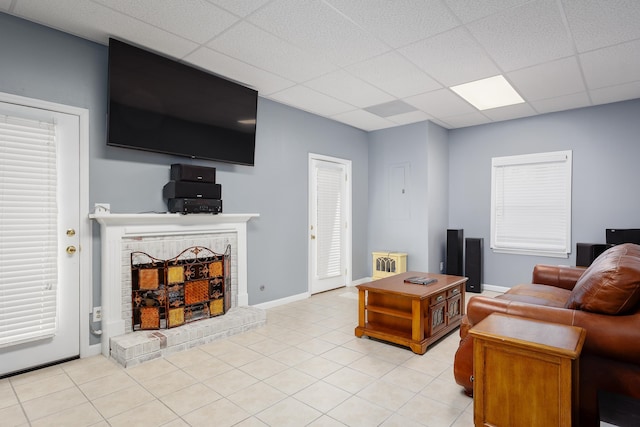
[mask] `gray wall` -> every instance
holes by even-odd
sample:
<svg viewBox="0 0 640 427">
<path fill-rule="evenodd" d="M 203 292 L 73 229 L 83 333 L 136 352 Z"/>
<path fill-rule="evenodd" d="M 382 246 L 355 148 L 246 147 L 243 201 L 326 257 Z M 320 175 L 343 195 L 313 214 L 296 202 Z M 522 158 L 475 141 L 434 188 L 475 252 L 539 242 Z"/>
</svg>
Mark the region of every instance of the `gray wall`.
<svg viewBox="0 0 640 427">
<path fill-rule="evenodd" d="M 370 203 L 369 216 L 369 251 L 381 251 L 404 252 L 408 253 L 407 264 L 408 270 L 438 272 L 444 257 L 448 211 L 447 187 L 449 154 L 447 130 L 431 122 L 422 122 L 378 131 L 369 133 L 369 199 Z M 399 194 L 394 181 L 392 169 L 399 167 L 405 168 L 405 193 Z M 371 272 L 373 259 L 369 259 L 368 266 Z"/>
<path fill-rule="evenodd" d="M 218 167 L 218 179 L 223 189 L 224 209 L 225 213 L 259 213 L 260 217 L 250 221 L 248 226 L 249 252 L 248 290 L 250 305 L 307 292 L 308 288 L 307 266 L 308 222 L 307 171 L 309 152 L 352 160 L 353 210 L 353 279 L 367 276 L 368 168 L 367 134 L 357 129 L 260 98 L 258 104 L 258 117 L 256 147 L 256 167 L 250 167 L 201 161 L 106 146 L 107 64 L 107 47 L 103 46 L 0 13 L 0 91 L 85 108 L 90 111 L 90 208 L 96 202 L 109 202 L 113 212 L 149 212 L 166 210 L 162 195 L 162 188 L 169 178 L 169 164 L 178 162 Z M 94 305 L 99 303 L 100 252 L 99 229 L 94 226 Z"/>
<path fill-rule="evenodd" d="M 427 168 L 423 166 L 427 159 L 427 124 L 424 122 L 411 125 L 372 132 L 369 136 L 369 200 L 370 204 L 369 223 L 369 251 L 407 252 L 407 269 L 412 270 L 425 270 L 428 266 L 428 253 L 426 220 L 427 212 L 427 195 L 425 183 L 427 182 Z M 394 169 L 399 173 L 404 175 L 404 182 L 398 182 L 399 177 L 394 178 Z M 371 272 L 372 262 L 370 258 L 368 266 Z"/>
<path fill-rule="evenodd" d="M 640 159 L 640 100 L 623 102 L 449 131 L 450 162 L 449 167 L 449 228 L 463 228 L 465 237 L 483 237 L 485 264 L 484 283 L 508 287 L 529 281 L 533 266 L 538 263 L 575 265 L 575 243 L 605 243 L 605 228 L 640 228 L 640 200 L 636 186 L 638 182 L 638 163 Z M 552 151 L 573 150 L 572 211 L 572 243 L 573 251 L 568 259 L 493 253 L 490 249 L 490 199 L 491 157 Z"/>
<path fill-rule="evenodd" d="M 429 123 L 428 130 L 427 186 L 428 230 L 428 271 L 435 272 L 441 271 L 440 264 L 445 262 L 446 238 L 446 231 L 449 219 L 449 192 L 446 184 L 449 178 L 449 146 L 448 139 L 449 131 L 433 123 Z"/>
</svg>

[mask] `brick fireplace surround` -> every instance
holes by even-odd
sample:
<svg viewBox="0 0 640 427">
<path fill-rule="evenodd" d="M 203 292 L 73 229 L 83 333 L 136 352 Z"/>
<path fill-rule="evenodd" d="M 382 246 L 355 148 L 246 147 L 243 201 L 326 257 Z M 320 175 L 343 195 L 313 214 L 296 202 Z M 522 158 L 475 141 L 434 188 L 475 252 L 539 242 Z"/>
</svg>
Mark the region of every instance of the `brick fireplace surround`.
<svg viewBox="0 0 640 427">
<path fill-rule="evenodd" d="M 261 326 L 266 323 L 266 313 L 262 310 L 248 306 L 247 279 L 247 242 L 246 223 L 258 214 L 221 214 L 217 215 L 201 214 L 182 215 L 178 214 L 125 214 L 97 213 L 89 216 L 100 224 L 101 234 L 102 334 L 101 338 L 103 355 L 112 358 L 125 367 L 136 365 L 145 361 L 165 356 L 225 337 Z M 223 253 L 227 245 L 231 245 L 231 309 L 224 315 L 198 321 L 171 329 L 159 330 L 133 331 L 131 319 L 131 278 L 130 257 L 131 251 L 142 251 L 161 259 L 169 259 L 190 246 L 204 246 L 218 253 Z"/>
</svg>

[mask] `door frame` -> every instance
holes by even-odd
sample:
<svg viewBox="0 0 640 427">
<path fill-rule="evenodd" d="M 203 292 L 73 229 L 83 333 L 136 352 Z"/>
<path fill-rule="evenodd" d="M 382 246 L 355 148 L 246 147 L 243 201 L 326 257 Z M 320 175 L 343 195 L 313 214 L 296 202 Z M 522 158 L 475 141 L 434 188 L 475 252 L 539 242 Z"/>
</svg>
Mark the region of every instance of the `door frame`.
<svg viewBox="0 0 640 427">
<path fill-rule="evenodd" d="M 315 182 L 312 178 L 313 168 L 312 164 L 314 160 L 326 161 L 340 164 L 344 166 L 347 176 L 347 181 L 345 187 L 345 216 L 347 224 L 347 231 L 345 234 L 345 264 L 346 268 L 345 281 L 345 286 L 351 286 L 352 282 L 352 205 L 352 161 L 346 159 L 313 153 L 309 153 L 308 160 L 308 219 L 307 228 L 308 254 L 308 296 L 312 295 L 313 262 L 312 257 L 312 241 L 310 237 L 311 233 L 312 218 L 313 216 L 311 211 L 312 199 L 315 193 L 311 183 Z"/>
<path fill-rule="evenodd" d="M 84 108 L 76 107 L 43 100 L 23 96 L 0 92 L 0 102 L 53 111 L 76 116 L 79 118 L 79 226 L 78 234 L 79 238 L 79 307 L 79 349 L 81 358 L 100 354 L 101 343 L 90 345 L 90 318 L 93 308 L 92 251 L 92 226 L 89 214 L 89 110 Z"/>
</svg>

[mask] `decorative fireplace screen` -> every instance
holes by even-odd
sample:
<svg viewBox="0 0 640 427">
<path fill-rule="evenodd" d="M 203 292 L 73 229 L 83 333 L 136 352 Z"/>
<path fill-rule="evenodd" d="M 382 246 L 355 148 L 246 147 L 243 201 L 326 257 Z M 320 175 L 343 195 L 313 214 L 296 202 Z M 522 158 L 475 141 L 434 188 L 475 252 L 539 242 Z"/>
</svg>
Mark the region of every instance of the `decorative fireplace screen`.
<svg viewBox="0 0 640 427">
<path fill-rule="evenodd" d="M 230 272 L 230 258 L 231 248 L 228 244 L 224 254 L 218 254 L 205 247 L 195 246 L 186 249 L 174 258 L 167 260 L 157 259 L 143 252 L 136 251 L 131 253 L 132 307 L 133 330 L 164 329 L 175 327 L 198 320 L 224 314 L 230 307 Z"/>
</svg>

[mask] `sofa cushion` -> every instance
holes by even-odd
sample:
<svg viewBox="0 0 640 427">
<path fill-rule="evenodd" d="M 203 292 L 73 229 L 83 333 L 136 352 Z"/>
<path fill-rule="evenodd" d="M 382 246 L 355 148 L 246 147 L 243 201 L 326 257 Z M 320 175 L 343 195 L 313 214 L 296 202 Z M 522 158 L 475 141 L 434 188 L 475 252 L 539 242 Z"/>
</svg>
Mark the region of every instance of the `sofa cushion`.
<svg viewBox="0 0 640 427">
<path fill-rule="evenodd" d="M 564 308 L 572 291 L 554 286 L 539 284 L 521 284 L 513 287 L 503 294 L 495 298 L 526 303 L 551 307 Z"/>
<path fill-rule="evenodd" d="M 576 284 L 567 302 L 567 308 L 612 315 L 623 314 L 634 308 L 640 299 L 640 246 L 628 243 L 612 247 L 599 256 L 585 271 Z"/>
</svg>

